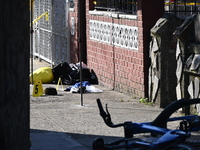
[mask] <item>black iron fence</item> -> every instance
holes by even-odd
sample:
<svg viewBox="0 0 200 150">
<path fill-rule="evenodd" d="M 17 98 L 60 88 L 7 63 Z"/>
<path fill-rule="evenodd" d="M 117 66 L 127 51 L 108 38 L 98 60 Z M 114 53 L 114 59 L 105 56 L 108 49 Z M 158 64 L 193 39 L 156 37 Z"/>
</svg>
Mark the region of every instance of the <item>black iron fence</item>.
<svg viewBox="0 0 200 150">
<path fill-rule="evenodd" d="M 132 14 L 137 15 L 137 0 L 94 0 L 95 5 L 95 9 L 99 10 L 112 11 L 123 13 Z M 165 0 L 165 12 L 174 13 L 178 15 L 185 15 L 200 14 L 200 0 Z"/>
<path fill-rule="evenodd" d="M 165 3 L 165 11 L 170 13 L 174 13 L 178 15 L 182 15 L 186 16 L 194 14 L 200 14 L 200 0 L 166 0 Z"/>
<path fill-rule="evenodd" d="M 116 11 L 118 12 L 132 14 L 136 15 L 137 13 L 137 0 L 96 0 L 94 1 L 95 5 L 95 9 L 100 10 L 112 11 Z"/>
</svg>

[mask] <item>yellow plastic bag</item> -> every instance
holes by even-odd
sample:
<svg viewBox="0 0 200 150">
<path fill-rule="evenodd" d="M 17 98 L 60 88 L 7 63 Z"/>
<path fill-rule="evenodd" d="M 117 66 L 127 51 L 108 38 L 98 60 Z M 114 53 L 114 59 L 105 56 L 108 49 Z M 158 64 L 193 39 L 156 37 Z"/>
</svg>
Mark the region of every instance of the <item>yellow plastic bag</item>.
<svg viewBox="0 0 200 150">
<path fill-rule="evenodd" d="M 30 74 L 30 83 L 32 83 L 36 82 L 34 81 L 39 81 L 39 80 L 43 83 L 52 83 L 52 82 L 54 78 L 52 70 L 52 68 L 48 67 L 44 67 L 40 68 L 34 71 L 33 74 Z M 33 77 L 33 82 L 32 81 L 32 75 Z"/>
</svg>

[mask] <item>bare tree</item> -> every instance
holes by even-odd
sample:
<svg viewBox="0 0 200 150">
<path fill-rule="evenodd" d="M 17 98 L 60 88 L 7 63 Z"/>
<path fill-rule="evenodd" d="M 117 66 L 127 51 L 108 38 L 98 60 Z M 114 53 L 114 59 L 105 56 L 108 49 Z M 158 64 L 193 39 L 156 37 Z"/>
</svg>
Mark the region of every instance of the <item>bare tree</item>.
<svg viewBox="0 0 200 150">
<path fill-rule="evenodd" d="M 1 68 L 0 75 L 0 150 L 25 150 L 29 149 L 30 135 L 30 125 L 29 112 L 30 108 L 29 103 L 29 55 L 30 44 L 29 39 L 30 34 L 29 9 L 29 0 L 20 1 L 18 0 L 1 0 L 0 3 L 0 70 Z"/>
</svg>

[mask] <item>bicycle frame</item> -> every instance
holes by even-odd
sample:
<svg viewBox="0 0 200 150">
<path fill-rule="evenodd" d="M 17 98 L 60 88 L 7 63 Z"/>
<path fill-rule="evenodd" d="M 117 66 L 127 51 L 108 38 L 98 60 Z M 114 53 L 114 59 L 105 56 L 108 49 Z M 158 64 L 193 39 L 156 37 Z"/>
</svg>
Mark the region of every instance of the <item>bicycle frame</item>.
<svg viewBox="0 0 200 150">
<path fill-rule="evenodd" d="M 194 128 L 192 128 L 193 131 L 197 131 L 200 130 L 200 120 L 196 119 L 197 120 L 193 119 L 198 116 L 195 115 L 191 116 L 176 117 L 167 119 L 167 121 L 163 120 L 161 120 L 165 122 L 161 125 L 158 124 L 159 117 L 160 118 L 165 115 L 162 112 L 155 120 L 151 122 L 139 123 L 134 123 L 130 121 L 118 124 L 113 124 L 111 120 L 111 117 L 108 111 L 107 104 L 106 105 L 106 113 L 104 110 L 101 103 L 100 99 L 97 99 L 97 103 L 100 111 L 100 114 L 102 117 L 107 126 L 114 128 L 122 126 L 124 127 L 124 137 L 122 140 L 111 142 L 113 143 L 106 144 L 105 143 L 104 148 L 110 149 L 127 148 L 125 149 L 137 147 L 138 145 L 148 147 L 152 149 L 157 149 L 162 148 L 168 146 L 173 143 L 177 143 L 184 142 L 190 135 L 190 131 L 186 129 L 189 127 L 183 125 L 185 130 L 179 130 L 181 129 L 173 130 L 167 129 L 165 123 L 166 122 L 171 121 L 188 120 L 186 121 L 194 120 L 195 124 Z M 157 140 L 153 142 L 147 142 L 143 140 L 139 140 L 133 141 L 134 140 L 133 135 L 135 134 L 139 134 L 141 133 L 151 133 L 153 137 L 154 136 L 159 136 Z M 178 101 L 166 108 L 163 112 L 170 110 L 168 114 L 167 112 L 167 117 L 169 116 L 180 107 L 181 107 L 185 106 L 188 102 L 186 103 L 185 104 L 183 100 L 180 104 L 180 101 Z M 193 104 L 199 102 L 200 104 L 200 99 L 198 99 L 191 102 L 189 103 Z M 121 143 L 123 142 L 126 144 L 122 145 L 117 145 Z M 128 142 L 131 141 L 130 143 Z"/>
</svg>

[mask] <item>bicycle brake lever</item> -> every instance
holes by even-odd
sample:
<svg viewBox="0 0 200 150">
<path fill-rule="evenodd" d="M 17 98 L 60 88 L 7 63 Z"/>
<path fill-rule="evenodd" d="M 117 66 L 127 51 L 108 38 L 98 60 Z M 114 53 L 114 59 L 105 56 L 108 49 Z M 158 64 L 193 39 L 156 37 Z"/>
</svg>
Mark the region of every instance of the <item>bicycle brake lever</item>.
<svg viewBox="0 0 200 150">
<path fill-rule="evenodd" d="M 106 111 L 107 115 L 106 118 L 106 122 L 110 124 L 113 124 L 111 120 L 111 116 L 108 110 L 107 103 L 106 106 Z"/>
<path fill-rule="evenodd" d="M 112 123 L 110 114 L 108 110 L 107 103 L 106 106 L 106 113 L 104 110 L 101 103 L 100 99 L 97 99 L 97 103 L 99 108 L 100 114 L 102 117 L 104 121 L 108 126 L 113 125 L 113 123 Z"/>
<path fill-rule="evenodd" d="M 97 99 L 98 109 L 99 107 L 100 114 L 103 118 L 107 115 L 102 106 L 100 99 Z"/>
</svg>

